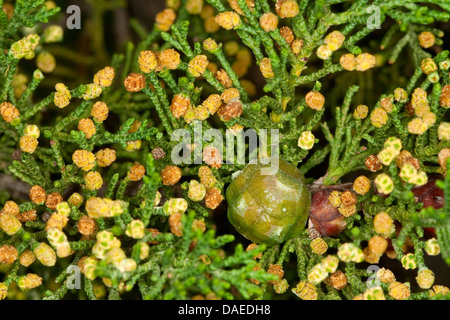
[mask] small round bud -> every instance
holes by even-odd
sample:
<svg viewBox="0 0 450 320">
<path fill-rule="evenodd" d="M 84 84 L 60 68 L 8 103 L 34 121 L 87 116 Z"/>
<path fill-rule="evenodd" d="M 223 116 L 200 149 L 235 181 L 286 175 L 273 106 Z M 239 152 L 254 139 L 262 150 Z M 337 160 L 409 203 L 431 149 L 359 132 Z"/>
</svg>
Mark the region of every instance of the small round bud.
<svg viewBox="0 0 450 320">
<path fill-rule="evenodd" d="M 170 214 L 169 220 L 169 224 L 171 232 L 177 236 L 180 237 L 182 236 L 182 224 L 181 220 L 182 214 L 183 213 L 177 212 Z"/>
<path fill-rule="evenodd" d="M 439 126 L 438 127 L 438 139 L 441 140 L 450 140 L 450 122 L 441 122 Z"/>
<path fill-rule="evenodd" d="M 384 147 L 386 150 L 390 150 L 397 156 L 400 152 L 402 148 L 402 144 L 400 139 L 396 137 L 390 137 L 385 141 L 384 146 Z"/>
<path fill-rule="evenodd" d="M 216 22 L 223 28 L 227 30 L 231 30 L 240 26 L 241 22 L 241 20 L 238 14 L 234 12 L 230 11 L 226 11 L 228 12 L 223 12 L 218 14 L 215 19 Z"/>
<path fill-rule="evenodd" d="M 376 60 L 375 56 L 367 53 L 361 53 L 363 54 L 359 54 L 356 58 L 356 70 L 359 71 L 365 71 L 376 66 Z"/>
<path fill-rule="evenodd" d="M 363 175 L 358 177 L 354 180 L 353 187 L 353 189 L 357 194 L 362 195 L 366 194 L 370 190 L 371 186 L 371 182 L 370 181 L 366 176 Z"/>
<path fill-rule="evenodd" d="M 422 115 L 422 119 L 425 124 L 427 127 L 428 128 L 433 126 L 436 122 L 436 114 L 432 112 L 426 112 Z"/>
<path fill-rule="evenodd" d="M 447 169 L 447 165 L 448 159 L 450 156 L 450 148 L 443 148 L 438 154 L 438 161 L 442 169 L 446 170 Z"/>
<path fill-rule="evenodd" d="M 68 199 L 68 203 L 77 207 L 80 207 L 84 200 L 83 196 L 80 194 L 76 192 L 74 193 L 72 193 L 70 197 Z"/>
<path fill-rule="evenodd" d="M 171 48 L 172 49 L 166 49 L 159 53 L 159 61 L 162 67 L 170 70 L 174 70 L 177 69 L 181 61 L 180 59 L 180 55 L 175 49 Z"/>
<path fill-rule="evenodd" d="M 142 74 L 138 73 L 131 73 L 125 78 L 124 82 L 124 86 L 127 91 L 132 92 L 138 92 L 142 90 L 146 85 L 145 78 Z"/>
<path fill-rule="evenodd" d="M 261 27 L 264 31 L 269 32 L 274 31 L 277 29 L 278 23 L 278 17 L 274 14 L 270 12 L 267 12 L 262 15 L 259 21 Z"/>
<path fill-rule="evenodd" d="M 64 232 L 57 228 L 52 227 L 47 230 L 47 238 L 52 246 L 57 249 L 60 246 L 67 242 L 67 237 Z"/>
<path fill-rule="evenodd" d="M 354 55 L 350 53 L 349 53 L 342 55 L 339 61 L 339 63 L 344 69 L 348 71 L 352 71 L 356 69 L 357 63 L 356 59 Z"/>
<path fill-rule="evenodd" d="M 141 146 L 142 142 L 141 140 L 135 140 L 133 141 L 127 141 L 126 145 L 127 143 L 126 151 L 130 152 L 139 150 Z"/>
<path fill-rule="evenodd" d="M 428 128 L 424 121 L 420 118 L 414 118 L 409 122 L 407 126 L 408 130 L 409 133 L 419 135 L 425 133 Z"/>
<path fill-rule="evenodd" d="M 435 276 L 432 270 L 428 269 L 425 268 L 425 269 L 420 270 L 416 278 L 416 281 L 420 288 L 423 289 L 430 289 L 433 284 L 435 280 Z"/>
<path fill-rule="evenodd" d="M 295 55 L 299 55 L 303 47 L 304 42 L 303 39 L 295 39 L 291 44 L 291 48 L 293 52 Z"/>
<path fill-rule="evenodd" d="M 206 187 L 204 188 L 209 189 L 213 187 L 216 182 L 216 180 L 211 170 L 208 166 L 202 166 L 199 168 L 198 175 L 199 176 L 201 183 Z"/>
<path fill-rule="evenodd" d="M 299 7 L 296 1 L 294 0 L 278 0 L 275 4 L 275 9 L 277 14 L 282 18 L 292 18 L 299 14 Z"/>
<path fill-rule="evenodd" d="M 107 107 L 106 103 L 99 101 L 97 101 L 93 106 L 91 111 L 91 115 L 97 123 L 98 122 L 102 122 L 106 120 L 108 116 L 109 112 L 108 105 Z"/>
<path fill-rule="evenodd" d="M 387 112 L 382 108 L 380 107 L 376 107 L 372 112 L 370 116 L 370 118 L 371 122 L 374 127 L 379 128 L 383 127 L 387 122 L 388 118 Z"/>
<path fill-rule="evenodd" d="M 40 53 L 39 53 L 36 59 L 36 64 L 39 69 L 40 70 L 45 73 L 50 73 L 54 71 L 56 67 L 56 59 L 51 53 L 44 51 Z"/>
<path fill-rule="evenodd" d="M 296 287 L 291 291 L 301 299 L 304 300 L 317 300 L 318 296 L 317 287 L 316 289 L 315 285 L 309 282 L 305 281 L 300 281 Z"/>
<path fill-rule="evenodd" d="M 329 277 L 325 282 L 330 285 L 337 290 L 341 290 L 346 286 L 348 282 L 347 277 L 344 272 L 340 271 L 342 270 L 337 270 L 336 272 L 332 273 Z"/>
<path fill-rule="evenodd" d="M 323 107 L 325 102 L 325 98 L 320 92 L 316 91 L 311 91 L 307 93 L 305 97 L 305 101 L 308 107 L 315 110 L 321 110 Z"/>
<path fill-rule="evenodd" d="M 280 28 L 280 32 L 281 36 L 285 39 L 288 44 L 291 45 L 294 40 L 295 40 L 295 36 L 292 30 L 292 29 L 287 26 L 284 26 Z"/>
<path fill-rule="evenodd" d="M 61 202 L 63 201 L 63 198 L 60 193 L 54 192 L 47 195 L 47 198 L 45 203 L 46 207 L 52 210 L 56 210 L 56 206 Z"/>
<path fill-rule="evenodd" d="M 91 217 L 84 215 L 78 222 L 78 224 L 77 229 L 79 233 L 85 236 L 89 236 L 94 234 L 97 230 L 97 227 L 95 219 Z"/>
<path fill-rule="evenodd" d="M 366 290 L 363 294 L 363 299 L 366 300 L 386 300 L 383 290 L 380 286 L 375 286 L 377 287 L 370 288 Z"/>
<path fill-rule="evenodd" d="M 20 210 L 20 209 L 19 205 L 15 202 L 11 200 L 7 200 L 9 201 L 6 201 L 3 208 L 0 212 L 0 215 L 5 214 L 10 214 L 16 216 L 19 214 Z"/>
<path fill-rule="evenodd" d="M 427 254 L 431 256 L 435 256 L 440 254 L 440 246 L 436 238 L 431 238 L 425 242 L 425 246 L 424 249 Z"/>
<path fill-rule="evenodd" d="M 385 212 L 381 212 L 377 214 L 376 214 L 373 220 L 373 224 L 375 232 L 376 232 L 384 237 L 388 237 L 389 236 L 395 231 L 395 227 L 393 221 L 393 219 Z"/>
<path fill-rule="evenodd" d="M 90 139 L 96 132 L 96 128 L 94 122 L 89 118 L 83 118 L 82 120 L 81 118 L 78 124 L 78 130 L 79 130 L 85 134 L 86 139 Z"/>
<path fill-rule="evenodd" d="M 64 201 L 62 201 L 56 205 L 56 209 L 57 213 L 63 215 L 67 217 L 69 217 L 71 210 L 71 209 L 68 202 Z"/>
<path fill-rule="evenodd" d="M 86 90 L 84 94 L 83 95 L 83 99 L 86 100 L 92 100 L 97 98 L 101 95 L 102 91 L 102 87 L 94 83 L 93 83 L 86 85 Z"/>
<path fill-rule="evenodd" d="M 28 125 L 25 127 L 24 134 L 24 135 L 28 135 L 36 139 L 38 139 L 40 136 L 40 131 L 38 126 L 36 125 Z"/>
<path fill-rule="evenodd" d="M 115 76 L 115 72 L 114 68 L 108 66 L 98 71 L 94 76 L 93 80 L 95 84 L 101 87 L 107 87 L 111 86 L 112 82 L 113 81 Z"/>
<path fill-rule="evenodd" d="M 435 295 L 440 294 L 443 296 L 447 295 L 450 291 L 450 290 L 448 287 L 439 285 L 435 285 L 428 291 L 430 296 L 430 297 L 434 297 Z"/>
<path fill-rule="evenodd" d="M 260 61 L 260 65 L 259 66 L 262 73 L 263 77 L 269 79 L 274 77 L 275 76 L 272 66 L 270 58 L 265 57 Z"/>
<path fill-rule="evenodd" d="M 1 215 L 0 216 L 0 228 L 6 233 L 11 236 L 15 234 L 20 230 L 22 229 L 22 224 L 15 215 L 7 214 L 3 214 Z"/>
<path fill-rule="evenodd" d="M 204 185 L 195 180 L 191 180 L 189 184 L 188 195 L 189 198 L 194 201 L 202 201 L 206 194 L 206 189 Z"/>
<path fill-rule="evenodd" d="M 333 52 L 327 45 L 322 45 L 317 48 L 316 53 L 317 57 L 323 60 L 326 60 L 330 58 Z"/>
<path fill-rule="evenodd" d="M 389 194 L 393 191 L 394 187 L 394 184 L 392 178 L 387 175 L 388 174 L 382 173 L 378 175 L 377 176 L 374 181 L 375 185 L 380 193 L 385 194 Z"/>
<path fill-rule="evenodd" d="M 172 100 L 172 102 L 170 106 L 170 109 L 172 113 L 177 119 L 185 115 L 186 112 L 191 105 L 191 103 L 190 98 L 182 94 L 175 94 Z"/>
<path fill-rule="evenodd" d="M 67 224 L 69 219 L 67 216 L 57 213 L 53 213 L 48 220 L 46 225 L 46 229 L 44 230 L 48 230 L 52 228 L 56 228 L 60 230 L 62 230 Z"/>
<path fill-rule="evenodd" d="M 220 152 L 217 148 L 210 146 L 206 146 L 203 150 L 202 154 L 203 160 L 207 165 L 213 168 L 217 169 L 221 167 L 223 162 L 222 161 L 222 156 Z"/>
<path fill-rule="evenodd" d="M 285 279 L 281 279 L 283 280 L 278 281 L 273 284 L 273 288 L 276 293 L 281 294 L 285 293 L 289 287 L 289 284 L 287 280 Z"/>
<path fill-rule="evenodd" d="M 18 252 L 16 248 L 14 246 L 5 244 L 5 245 L 0 246 L 0 264 L 12 264 L 17 260 L 18 256 Z"/>
<path fill-rule="evenodd" d="M 4 102 L 0 104 L 0 113 L 3 118 L 6 122 L 10 123 L 20 115 L 20 113 L 18 109 L 13 105 L 9 102 Z"/>
<path fill-rule="evenodd" d="M 319 263 L 311 268 L 307 276 L 308 281 L 313 284 L 317 285 L 319 284 L 327 278 L 328 274 L 321 264 Z"/>
<path fill-rule="evenodd" d="M 391 270 L 383 268 L 382 268 L 378 270 L 375 277 L 384 283 L 392 283 L 396 281 L 396 280 L 395 276 Z"/>
<path fill-rule="evenodd" d="M 407 102 L 408 98 L 408 95 L 406 91 L 402 88 L 396 88 L 394 91 L 394 97 L 395 101 L 397 101 L 401 103 L 403 103 Z"/>
<path fill-rule="evenodd" d="M 322 258 L 321 264 L 325 271 L 329 273 L 333 273 L 336 272 L 337 269 L 339 264 L 339 259 L 337 256 L 333 255 L 328 255 L 328 256 L 323 259 Z"/>
<path fill-rule="evenodd" d="M 33 252 L 29 250 L 25 250 L 20 256 L 19 260 L 21 265 L 25 267 L 27 267 L 29 266 L 36 261 L 36 257 Z"/>
<path fill-rule="evenodd" d="M 45 43 L 48 43 L 61 42 L 63 38 L 64 32 L 63 28 L 61 26 L 57 25 L 50 25 L 44 30 L 43 35 L 43 36 Z"/>
<path fill-rule="evenodd" d="M 338 254 L 339 259 L 345 262 L 362 262 L 364 259 L 364 255 L 361 249 L 355 245 L 351 243 L 344 243 L 338 247 L 338 251 L 337 256 Z"/>
<path fill-rule="evenodd" d="M 164 185 L 173 185 L 177 183 L 180 179 L 182 175 L 181 170 L 179 167 L 172 165 L 168 165 L 162 170 L 161 175 L 161 179 Z"/>
<path fill-rule="evenodd" d="M 126 235 L 134 239 L 140 239 L 144 237 L 145 233 L 145 227 L 144 223 L 140 220 L 139 219 L 135 219 L 128 224 L 126 230 Z"/>
<path fill-rule="evenodd" d="M 233 83 L 230 77 L 226 71 L 222 69 L 219 69 L 215 74 L 215 78 L 226 88 L 230 88 L 233 84 Z"/>
<path fill-rule="evenodd" d="M 310 246 L 312 250 L 315 254 L 321 255 L 325 253 L 328 249 L 328 244 L 320 237 L 317 238 L 311 241 Z"/>
<path fill-rule="evenodd" d="M 358 105 L 353 114 L 353 117 L 356 119 L 364 119 L 367 117 L 369 110 L 367 106 L 365 105 Z"/>
<path fill-rule="evenodd" d="M 90 171 L 85 175 L 84 179 L 86 184 L 86 188 L 90 190 L 96 190 L 100 189 L 103 184 L 103 180 L 101 175 L 99 172 L 95 171 Z"/>
<path fill-rule="evenodd" d="M 270 264 L 268 269 L 267 272 L 271 274 L 276 275 L 278 278 L 278 280 L 274 280 L 268 281 L 273 284 L 278 281 L 282 280 L 282 279 L 284 275 L 284 270 L 283 270 L 281 265 L 275 264 Z"/>
<path fill-rule="evenodd" d="M 116 159 L 116 152 L 114 149 L 106 148 L 101 150 L 100 150 L 95 154 L 95 158 L 99 167 L 106 167 L 111 165 Z"/>
<path fill-rule="evenodd" d="M 339 49 L 342 45 L 344 43 L 345 37 L 340 31 L 336 30 L 335 30 L 330 33 L 324 38 L 324 42 L 330 50 L 335 51 Z"/>
<path fill-rule="evenodd" d="M 170 28 L 175 21 L 176 19 L 176 15 L 175 11 L 171 8 L 167 8 L 160 12 L 156 15 L 155 20 L 157 28 L 161 30 L 166 32 L 170 30 Z"/>
<path fill-rule="evenodd" d="M 421 69 L 424 74 L 428 75 L 432 73 L 433 72 L 437 71 L 438 68 L 437 65 L 432 58 L 426 58 L 422 60 L 421 65 Z"/>
<path fill-rule="evenodd" d="M 19 278 L 17 282 L 18 285 L 21 290 L 28 290 L 33 289 L 39 287 L 42 283 L 42 278 L 36 274 L 28 273 L 27 275 L 21 276 Z"/>
<path fill-rule="evenodd" d="M 238 90 L 234 88 L 229 88 L 225 90 L 224 90 L 221 95 L 221 98 L 225 104 L 226 102 L 227 104 L 231 102 L 239 99 L 240 95 Z"/>
<path fill-rule="evenodd" d="M 36 204 L 40 204 L 45 202 L 47 196 L 45 191 L 42 187 L 38 185 L 33 185 L 35 186 L 32 186 L 29 192 L 29 197 L 32 202 Z"/>
<path fill-rule="evenodd" d="M 153 52 L 149 50 L 143 50 L 145 51 L 141 51 L 139 56 L 138 59 L 139 66 L 142 72 L 148 73 L 155 70 L 156 69 L 158 65 L 158 61 L 157 57 L 154 52 Z"/>
<path fill-rule="evenodd" d="M 432 47 L 435 43 L 435 37 L 433 33 L 428 31 L 424 31 L 420 33 L 418 37 L 419 43 L 422 48 L 428 48 Z"/>
<path fill-rule="evenodd" d="M 219 189 L 217 188 L 212 188 L 207 190 L 205 198 L 205 206 L 208 208 L 213 210 L 217 208 L 224 198 L 223 197 L 221 194 Z"/>
<path fill-rule="evenodd" d="M 33 251 L 37 259 L 45 266 L 46 266 L 50 267 L 55 265 L 56 261 L 56 254 L 54 250 L 48 245 L 45 243 L 39 243 L 39 245 Z"/>
<path fill-rule="evenodd" d="M 232 101 L 226 104 L 224 102 L 221 106 L 217 111 L 217 115 L 219 116 L 221 120 L 225 122 L 238 117 L 242 114 L 243 110 L 242 106 L 242 102 L 238 100 L 234 101 Z"/>
<path fill-rule="evenodd" d="M 391 94 L 390 96 L 382 98 L 380 102 L 380 106 L 388 113 L 391 113 L 393 110 L 393 97 Z"/>
<path fill-rule="evenodd" d="M 312 148 L 315 142 L 315 136 L 310 132 L 312 131 L 303 131 L 298 140 L 297 145 L 302 149 L 308 150 Z"/>
<path fill-rule="evenodd" d="M 192 58 L 188 64 L 188 70 L 192 76 L 197 77 L 198 77 L 202 76 L 206 69 L 209 63 L 208 58 L 204 55 L 198 55 L 193 58 L 193 60 Z"/>
<path fill-rule="evenodd" d="M 36 149 L 38 145 L 38 140 L 32 136 L 30 135 L 25 135 L 20 138 L 20 149 L 24 152 L 29 153 L 33 153 Z"/>
<path fill-rule="evenodd" d="M 218 46 L 215 40 L 210 38 L 207 38 L 207 39 L 203 41 L 203 48 L 207 51 L 212 51 L 218 48 Z"/>
<path fill-rule="evenodd" d="M 401 258 L 401 261 L 403 268 L 407 270 L 412 269 L 416 269 L 417 267 L 417 260 L 414 254 L 410 253 L 408 253 Z"/>
<path fill-rule="evenodd" d="M 403 300 L 409 298 L 411 292 L 410 291 L 410 287 L 405 284 L 397 281 L 392 283 L 389 286 L 389 295 L 393 298 L 397 300 Z"/>
<path fill-rule="evenodd" d="M 382 149 L 378 154 L 377 156 L 380 161 L 383 165 L 388 166 L 394 159 L 396 155 L 391 151 L 393 150 L 386 149 Z"/>
<path fill-rule="evenodd" d="M 95 165 L 95 158 L 94 154 L 86 150 L 77 150 L 72 154 L 72 159 L 75 164 L 76 165 L 84 171 L 88 171 L 92 169 Z"/>
<path fill-rule="evenodd" d="M 165 156 L 165 151 L 161 148 L 159 147 L 153 148 L 151 152 L 154 159 L 157 160 L 163 159 Z"/>
<path fill-rule="evenodd" d="M 369 249 L 375 254 L 378 255 L 382 255 L 386 250 L 388 246 L 388 241 L 384 238 L 378 235 L 375 235 L 369 240 L 368 245 Z"/>
<path fill-rule="evenodd" d="M 145 173 L 145 167 L 142 165 L 138 163 L 131 167 L 129 172 L 128 173 L 128 177 L 130 180 L 131 181 L 138 181 L 142 179 L 144 177 Z"/>
<path fill-rule="evenodd" d="M 382 165 L 382 164 L 379 158 L 375 155 L 371 155 L 367 157 L 365 161 L 365 165 L 368 170 L 372 172 L 375 172 L 381 169 Z"/>
<path fill-rule="evenodd" d="M 443 86 L 441 90 L 441 93 L 439 102 L 440 106 L 447 109 L 450 108 L 450 84 L 446 84 L 448 85 Z"/>
</svg>

